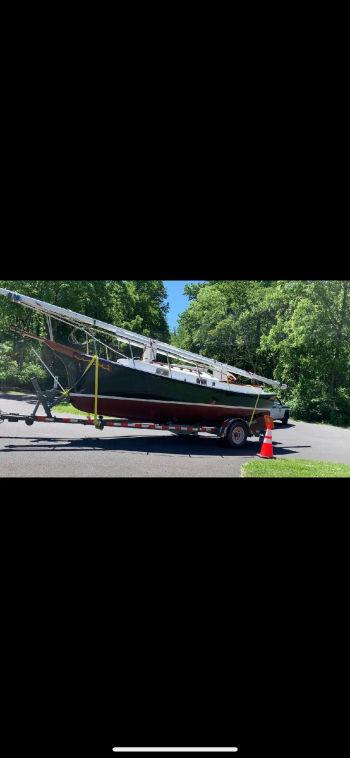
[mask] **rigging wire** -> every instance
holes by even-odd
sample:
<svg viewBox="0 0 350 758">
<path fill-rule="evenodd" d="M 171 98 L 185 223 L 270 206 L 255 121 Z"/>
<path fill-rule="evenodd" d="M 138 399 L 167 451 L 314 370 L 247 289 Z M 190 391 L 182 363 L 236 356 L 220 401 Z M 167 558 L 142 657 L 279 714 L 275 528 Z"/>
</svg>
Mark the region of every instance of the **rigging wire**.
<svg viewBox="0 0 350 758">
<path fill-rule="evenodd" d="M 160 342 L 158 346 L 158 353 L 168 356 L 177 357 L 181 353 L 181 357 L 184 362 L 197 365 L 211 366 L 222 371 L 231 371 L 250 380 L 256 379 L 275 388 L 279 387 L 283 390 L 286 386 L 279 382 L 244 371 L 235 367 L 231 367 L 216 360 L 204 358 L 190 353 L 187 351 Z M 119 328 L 100 322 L 96 325 L 96 320 L 88 317 L 94 329 L 103 334 L 108 334 L 112 333 L 118 335 L 118 341 L 131 345 L 132 340 L 134 345 L 145 344 L 146 338 Z M 47 310 L 45 306 L 50 306 L 50 304 L 42 303 L 37 301 L 29 302 L 23 302 L 23 296 L 0 288 L 0 294 L 6 294 L 15 302 L 20 302 L 20 304 L 42 315 L 46 315 Z M 71 311 L 72 317 L 68 315 L 65 320 L 60 316 L 50 310 L 50 315 L 58 321 L 71 325 L 76 325 L 83 322 L 76 318 L 81 315 Z M 97 340 L 100 344 L 105 345 L 101 340 Z M 133 354 L 131 359 L 135 360 Z M 112 349 L 116 353 L 118 352 Z"/>
<path fill-rule="evenodd" d="M 117 350 L 110 345 L 109 346 L 100 339 L 94 334 L 81 327 L 74 319 L 70 320 L 54 315 L 52 318 L 68 326 L 73 326 L 74 328 L 72 334 L 76 331 L 80 331 L 82 332 L 95 342 L 97 342 L 103 346 L 117 355 L 119 355 L 124 358 L 127 358 L 127 356 L 119 350 Z M 25 304 L 25 306 L 37 313 L 38 309 L 30 305 Z M 44 311 L 39 310 L 40 314 L 45 316 Z M 103 330 L 98 330 L 104 334 Z M 106 334 L 110 334 L 107 331 Z M 117 340 L 119 345 L 119 339 Z M 88 346 L 88 340 L 87 342 L 87 348 Z"/>
<path fill-rule="evenodd" d="M 119 350 L 116 350 L 110 346 L 109 347 L 100 339 L 96 337 L 95 333 L 88 332 L 84 326 L 84 330 L 74 318 L 64 318 L 56 314 L 51 316 L 53 319 L 66 325 L 75 327 L 75 329 L 82 331 L 90 337 L 93 341 L 95 347 L 97 342 L 110 350 L 117 355 L 119 355 L 127 359 L 127 356 Z M 20 303 L 25 307 L 29 308 L 35 312 L 45 316 L 45 311 L 38 307 L 27 303 Z M 125 342 L 129 345 L 131 358 L 135 367 L 135 357 L 132 350 L 131 341 L 126 339 Z M 192 366 L 198 371 L 198 363 L 184 358 L 182 360 Z M 103 334 L 109 334 L 111 333 L 100 328 L 95 330 Z M 117 336 L 117 342 L 124 341 L 121 337 Z M 165 353 L 166 357 L 171 356 L 171 349 L 170 351 Z"/>
<path fill-rule="evenodd" d="M 109 347 L 92 333 L 87 331 L 85 326 L 83 330 L 82 328 L 74 318 L 64 318 L 56 314 L 50 316 L 55 320 L 69 326 L 72 326 L 88 335 L 94 341 L 96 340 L 100 344 L 109 349 L 117 355 L 121 355 L 124 359 L 128 357 L 119 350 L 114 349 L 110 345 Z M 25 307 L 29 308 L 35 312 L 45 316 L 45 311 L 38 307 L 27 303 L 20 303 Z M 191 366 L 195 366 L 196 370 L 198 364 L 194 361 L 182 358 L 183 361 Z M 135 358 L 131 346 L 130 340 L 125 339 L 125 343 L 129 345 L 132 360 L 135 361 Z M 111 333 L 99 327 L 95 330 L 103 334 L 109 334 Z M 124 341 L 120 336 L 116 336 L 117 342 Z M 165 353 L 166 356 L 171 355 L 171 349 Z"/>
<path fill-rule="evenodd" d="M 64 389 L 60 382 L 59 382 L 57 377 L 55 376 L 54 375 L 34 348 L 32 347 L 31 349 L 32 351 L 45 368 L 50 374 L 54 380 L 55 381 L 57 381 L 57 383 L 63 392 L 64 390 Z"/>
</svg>

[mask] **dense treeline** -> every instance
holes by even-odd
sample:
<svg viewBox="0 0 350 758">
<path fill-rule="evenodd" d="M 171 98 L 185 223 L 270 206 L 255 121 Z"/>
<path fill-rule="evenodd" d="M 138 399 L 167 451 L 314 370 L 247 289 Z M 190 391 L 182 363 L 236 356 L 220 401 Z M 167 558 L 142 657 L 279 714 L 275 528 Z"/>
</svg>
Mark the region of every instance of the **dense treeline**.
<svg viewBox="0 0 350 758">
<path fill-rule="evenodd" d="M 350 281 L 212 281 L 206 284 L 187 285 L 186 290 L 190 300 L 187 310 L 180 316 L 178 329 L 172 337 L 180 346 L 284 382 L 289 386 L 282 399 L 288 402 L 295 418 L 311 421 L 321 421 L 350 426 Z"/>
<path fill-rule="evenodd" d="M 0 280 L 0 287 L 16 291 L 120 326 L 124 328 L 163 340 L 169 341 L 169 331 L 166 318 L 168 309 L 166 298 L 166 290 L 162 281 L 155 280 L 145 281 L 136 280 L 128 281 L 86 281 L 64 280 L 41 281 L 15 280 Z M 41 336 L 48 336 L 48 329 L 45 318 L 31 310 L 14 304 L 0 296 L 0 387 L 31 387 L 31 378 L 36 376 L 46 385 L 53 384 L 49 376 L 41 366 L 33 351 L 33 344 L 12 331 L 13 326 Z M 55 339 L 67 342 L 70 330 L 53 319 L 52 324 Z M 74 338 L 79 339 L 79 334 Z"/>
</svg>

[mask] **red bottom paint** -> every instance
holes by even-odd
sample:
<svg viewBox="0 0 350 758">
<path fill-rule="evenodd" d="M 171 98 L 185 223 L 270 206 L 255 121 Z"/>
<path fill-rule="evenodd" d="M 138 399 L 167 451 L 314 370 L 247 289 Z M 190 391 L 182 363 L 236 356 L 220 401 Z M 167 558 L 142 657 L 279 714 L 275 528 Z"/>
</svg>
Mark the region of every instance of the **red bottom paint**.
<svg viewBox="0 0 350 758">
<path fill-rule="evenodd" d="M 217 423 L 229 417 L 245 417 L 250 419 L 252 412 L 252 408 L 222 407 L 211 405 L 193 405 L 184 403 L 146 402 L 141 400 L 106 398 L 98 398 L 98 414 L 118 418 L 134 419 L 138 421 L 150 421 L 156 423 L 167 422 L 199 423 L 203 424 Z M 94 398 L 82 395 L 77 396 L 71 395 L 70 399 L 74 407 L 85 412 L 94 413 Z M 268 409 L 264 410 L 259 409 L 259 414 L 268 413 Z"/>
</svg>

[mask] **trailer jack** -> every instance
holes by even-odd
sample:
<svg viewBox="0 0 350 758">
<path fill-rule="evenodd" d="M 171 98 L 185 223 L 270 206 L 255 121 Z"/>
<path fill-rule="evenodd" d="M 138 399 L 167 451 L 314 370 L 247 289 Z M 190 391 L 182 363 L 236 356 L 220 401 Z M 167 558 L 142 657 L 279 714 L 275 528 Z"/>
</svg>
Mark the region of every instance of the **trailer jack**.
<svg viewBox="0 0 350 758">
<path fill-rule="evenodd" d="M 61 398 L 57 396 L 57 389 L 53 389 L 45 391 L 45 392 L 41 390 L 40 386 L 36 378 L 32 378 L 32 382 L 37 398 L 37 403 L 33 412 L 32 416 L 34 421 L 35 416 L 41 404 L 48 418 L 52 418 L 51 410 L 54 406 L 60 402 Z M 27 425 L 30 426 L 35 421 L 30 422 L 30 418 L 28 418 Z"/>
</svg>

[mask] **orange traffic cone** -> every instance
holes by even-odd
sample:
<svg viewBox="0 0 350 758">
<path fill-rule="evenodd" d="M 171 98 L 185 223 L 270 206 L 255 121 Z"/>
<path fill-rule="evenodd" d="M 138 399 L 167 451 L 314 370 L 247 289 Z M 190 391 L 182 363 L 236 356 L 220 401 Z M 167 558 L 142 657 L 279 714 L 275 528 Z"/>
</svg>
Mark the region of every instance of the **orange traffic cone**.
<svg viewBox="0 0 350 758">
<path fill-rule="evenodd" d="M 271 427 L 267 428 L 263 444 L 259 454 L 258 453 L 258 457 L 265 458 L 265 459 L 276 458 L 273 454 L 272 438 Z"/>
</svg>

